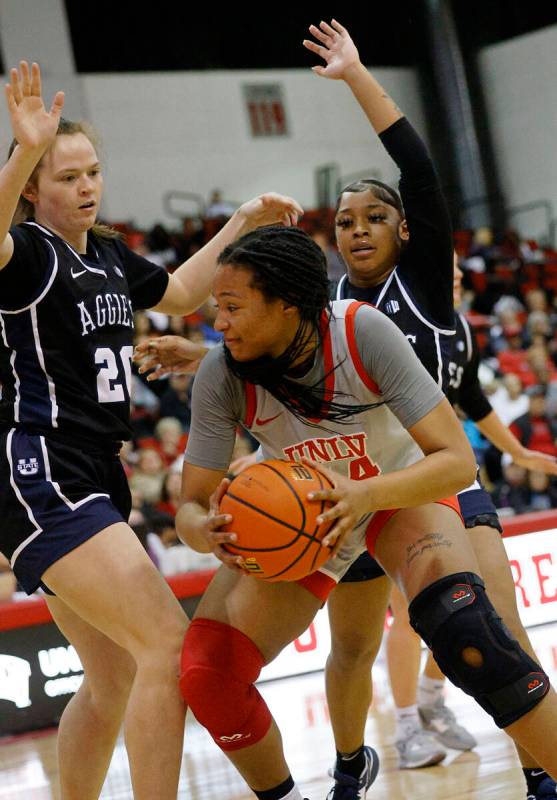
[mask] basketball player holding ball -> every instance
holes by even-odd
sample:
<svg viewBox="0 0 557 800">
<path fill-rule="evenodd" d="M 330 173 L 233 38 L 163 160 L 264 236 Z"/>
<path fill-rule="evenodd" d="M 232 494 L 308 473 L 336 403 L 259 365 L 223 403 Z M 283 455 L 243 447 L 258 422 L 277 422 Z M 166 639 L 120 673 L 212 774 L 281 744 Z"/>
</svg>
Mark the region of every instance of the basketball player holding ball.
<svg viewBox="0 0 557 800">
<path fill-rule="evenodd" d="M 185 701 L 261 800 L 302 800 L 284 758 L 280 733 L 254 684 L 262 667 L 305 630 L 355 556 L 367 547 L 410 602 L 411 619 L 451 679 L 475 697 L 516 740 L 534 751 L 545 768 L 554 769 L 557 749 L 546 733 L 553 717 L 544 701 L 550 686 L 540 667 L 507 636 L 483 588 L 478 566 L 452 495 L 473 480 L 476 464 L 462 429 L 443 394 L 416 357 L 405 336 L 379 311 L 351 300 L 329 303 L 325 260 L 322 251 L 300 230 L 269 227 L 243 237 L 221 253 L 213 288 L 218 310 L 214 326 L 224 334 L 224 343 L 211 350 L 201 364 L 193 390 L 192 421 L 183 470 L 183 504 L 175 520 L 180 538 L 198 552 L 214 552 L 223 563 L 200 603 L 184 640 L 180 684 Z M 245 573 L 241 557 L 227 553 L 225 547 L 236 540 L 230 516 L 219 514 L 219 502 L 227 487 L 226 475 L 239 423 L 259 440 L 265 457 L 302 459 L 309 453 L 308 442 L 318 442 L 333 488 L 314 492 L 311 499 L 331 503 L 317 522 L 335 522 L 323 542 L 334 547 L 332 557 L 316 572 L 298 582 L 267 583 Z M 377 775 L 378 759 L 372 748 L 366 748 L 360 789 L 363 793 Z"/>
</svg>

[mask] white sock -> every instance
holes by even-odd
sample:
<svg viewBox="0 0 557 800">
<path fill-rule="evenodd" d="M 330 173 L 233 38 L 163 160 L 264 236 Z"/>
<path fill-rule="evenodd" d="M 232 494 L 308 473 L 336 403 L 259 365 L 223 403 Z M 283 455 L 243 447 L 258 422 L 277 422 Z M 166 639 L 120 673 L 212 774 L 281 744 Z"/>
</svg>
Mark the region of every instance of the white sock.
<svg viewBox="0 0 557 800">
<path fill-rule="evenodd" d="M 295 784 L 294 787 L 285 795 L 280 800 L 303 800 L 302 796 L 298 787 Z"/>
<path fill-rule="evenodd" d="M 417 705 L 413 705 L 400 708 L 395 708 L 396 718 L 396 730 L 395 737 L 397 740 L 407 738 L 409 735 L 422 728 L 421 722 L 418 713 L 418 709 Z"/>
<path fill-rule="evenodd" d="M 439 701 L 443 701 L 445 682 L 444 680 L 432 679 L 422 673 L 419 680 L 417 694 L 418 706 L 423 707 L 423 706 L 430 707 L 435 705 Z"/>
</svg>

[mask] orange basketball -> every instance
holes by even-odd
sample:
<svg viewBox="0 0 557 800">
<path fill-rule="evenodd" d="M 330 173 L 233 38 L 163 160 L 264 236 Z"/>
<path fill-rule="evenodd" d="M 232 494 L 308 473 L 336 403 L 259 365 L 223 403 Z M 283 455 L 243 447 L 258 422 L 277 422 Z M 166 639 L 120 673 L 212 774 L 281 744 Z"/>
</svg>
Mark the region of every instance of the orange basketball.
<svg viewBox="0 0 557 800">
<path fill-rule="evenodd" d="M 233 531 L 238 535 L 238 541 L 226 545 L 227 551 L 244 557 L 245 569 L 250 574 L 267 581 L 298 580 L 317 570 L 331 555 L 331 549 L 320 542 L 332 526 L 330 522 L 319 526 L 315 520 L 325 508 L 325 503 L 306 500 L 309 492 L 332 487 L 331 482 L 319 472 L 304 464 L 283 460 L 270 460 L 255 464 L 234 478 L 220 504 L 220 513 L 232 514 L 233 521 L 222 529 Z"/>
</svg>

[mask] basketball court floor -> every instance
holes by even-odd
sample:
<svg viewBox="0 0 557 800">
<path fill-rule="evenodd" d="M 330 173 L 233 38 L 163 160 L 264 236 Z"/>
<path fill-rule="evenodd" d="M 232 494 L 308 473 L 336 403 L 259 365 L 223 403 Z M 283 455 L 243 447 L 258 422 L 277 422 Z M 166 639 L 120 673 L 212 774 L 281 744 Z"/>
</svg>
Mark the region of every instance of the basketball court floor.
<svg viewBox="0 0 557 800">
<path fill-rule="evenodd" d="M 441 765 L 419 770 L 397 770 L 396 750 L 393 746 L 394 723 L 393 706 L 387 683 L 384 661 L 381 656 L 374 673 L 375 699 L 368 718 L 366 742 L 375 746 L 381 756 L 381 769 L 377 780 L 368 793 L 368 800 L 406 799 L 421 800 L 483 800 L 503 797 L 507 800 L 525 800 L 525 791 L 519 764 L 510 740 L 472 700 L 450 685 L 447 690 L 447 700 L 459 718 L 479 740 L 476 750 L 463 754 L 451 750 Z M 283 733 L 288 760 L 294 777 L 309 800 L 324 800 L 331 784 L 326 772 L 333 762 L 334 750 L 324 693 L 323 672 L 272 681 L 262 685 L 261 689 Z M 51 730 L 0 741 L 0 800 L 59 800 L 55 751 L 55 731 Z M 179 795 L 179 799 L 217 798 L 221 800 L 246 800 L 253 797 L 240 777 L 205 732 L 192 718 L 188 716 Z M 101 797 L 105 800 L 126 800 L 132 797 L 125 751 L 120 738 Z M 530 629 L 532 642 L 553 682 L 557 686 L 557 623 Z"/>
</svg>

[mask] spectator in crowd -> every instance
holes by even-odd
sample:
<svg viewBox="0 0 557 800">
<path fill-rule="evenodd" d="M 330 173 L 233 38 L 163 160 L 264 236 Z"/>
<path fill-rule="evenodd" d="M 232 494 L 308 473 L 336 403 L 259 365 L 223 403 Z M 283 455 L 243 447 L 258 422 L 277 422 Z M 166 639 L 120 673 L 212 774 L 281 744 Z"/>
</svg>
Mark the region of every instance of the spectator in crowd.
<svg viewBox="0 0 557 800">
<path fill-rule="evenodd" d="M 178 419 L 181 423 L 184 431 L 188 431 L 191 420 L 191 393 L 192 375 L 187 375 L 178 374 L 169 376 L 168 383 L 168 387 L 162 395 L 160 399 L 160 413 L 161 417 L 173 417 Z"/>
<path fill-rule="evenodd" d="M 180 504 L 181 494 L 181 464 L 179 469 L 173 468 L 168 471 L 165 476 L 161 492 L 161 499 L 157 506 L 157 511 L 165 513 L 175 517 Z"/>
<path fill-rule="evenodd" d="M 232 204 L 223 200 L 222 192 L 218 189 L 214 189 L 211 193 L 208 205 L 205 212 L 205 219 L 228 218 L 233 214 L 235 209 Z"/>
<path fill-rule="evenodd" d="M 160 502 L 162 486 L 164 480 L 163 461 L 158 451 L 153 448 L 147 448 L 139 451 L 138 464 L 129 482 L 131 490 L 139 489 L 145 501 L 153 505 Z"/>
<path fill-rule="evenodd" d="M 494 504 L 498 510 L 508 510 L 508 513 L 514 513 L 519 514 L 527 511 L 529 498 L 528 494 L 527 473 L 526 469 L 514 463 L 506 453 L 503 457 L 503 477 L 496 485 L 492 493 Z"/>
<path fill-rule="evenodd" d="M 153 437 L 138 440 L 138 447 L 142 449 L 153 449 L 158 452 L 162 460 L 164 467 L 170 466 L 183 451 L 187 441 L 187 436 L 181 422 L 178 418 L 163 416 L 155 425 Z"/>
<path fill-rule="evenodd" d="M 507 426 L 518 417 L 527 412 L 529 407 L 529 401 L 527 396 L 524 392 L 522 383 L 518 375 L 512 373 L 508 373 L 503 376 L 495 393 L 489 395 L 489 399 L 493 408 L 506 426 Z"/>
<path fill-rule="evenodd" d="M 549 476 L 542 472 L 536 471 L 530 471 L 528 474 L 528 501 L 529 511 L 539 511 L 557 508 L 557 488 L 554 482 Z"/>
<path fill-rule="evenodd" d="M 548 416 L 546 410 L 546 395 L 545 388 L 540 385 L 535 385 L 526 390 L 529 397 L 529 410 L 512 423 L 511 430 L 523 445 L 527 448 L 546 453 L 553 456 L 557 455 L 557 421 Z"/>
</svg>

